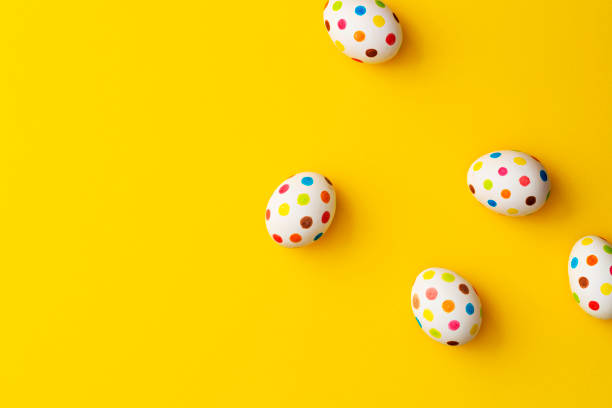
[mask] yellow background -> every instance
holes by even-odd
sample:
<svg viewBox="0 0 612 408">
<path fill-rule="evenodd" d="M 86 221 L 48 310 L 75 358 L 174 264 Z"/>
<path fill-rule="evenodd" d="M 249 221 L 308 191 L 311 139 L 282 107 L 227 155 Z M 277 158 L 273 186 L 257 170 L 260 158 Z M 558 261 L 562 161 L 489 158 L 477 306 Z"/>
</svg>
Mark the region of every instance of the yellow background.
<svg viewBox="0 0 612 408">
<path fill-rule="evenodd" d="M 9 407 L 308 407 L 611 406 L 612 323 L 588 317 L 572 300 L 567 277 L 567 259 L 573 243 L 586 233 L 612 237 L 611 187 L 612 119 L 612 3 L 608 0 L 425 1 L 389 0 L 403 24 L 406 40 L 397 58 L 382 66 L 353 63 L 335 49 L 322 24 L 322 1 L 14 1 L 0 5 L 1 64 L 0 147 L 0 406 Z M 535 215 L 519 219 L 499 216 L 478 204 L 466 188 L 466 169 L 476 157 L 497 149 L 518 149 L 540 157 L 552 178 L 553 192 L 547 205 Z M 413 319 L 409 298 L 414 276 L 429 266 L 449 267 L 479 288 L 485 316 L 480 336 L 462 348 L 443 347 L 427 338 Z M 274 189 L 287 175 L 306 170 L 322 172 L 334 182 L 339 197 L 336 218 L 324 240 L 300 250 L 281 249 L 268 237 L 264 222 L 265 205 Z"/>
</svg>

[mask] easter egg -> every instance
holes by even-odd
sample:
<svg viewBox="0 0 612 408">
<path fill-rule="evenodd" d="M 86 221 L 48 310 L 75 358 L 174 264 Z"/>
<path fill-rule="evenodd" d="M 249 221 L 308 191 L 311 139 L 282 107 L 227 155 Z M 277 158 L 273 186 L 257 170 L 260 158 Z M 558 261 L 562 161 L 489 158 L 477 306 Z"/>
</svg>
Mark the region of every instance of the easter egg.
<svg viewBox="0 0 612 408">
<path fill-rule="evenodd" d="M 265 216 L 267 229 L 273 240 L 280 245 L 291 248 L 300 247 L 307 245 L 320 239 L 328 229 L 335 215 L 336 201 L 336 196 L 334 188 L 330 180 L 320 174 L 312 172 L 303 172 L 295 175 L 282 182 L 271 196 L 267 206 Z"/>
<path fill-rule="evenodd" d="M 411 297 L 412 301 L 412 309 L 419 327 L 431 338 L 441 343 L 453 346 L 464 344 L 473 339 L 479 332 L 482 321 L 482 311 L 480 299 L 472 285 L 466 280 L 453 271 L 441 268 L 428 268 L 418 275 L 413 285 Z"/>
<path fill-rule="evenodd" d="M 326 3 L 323 14 L 325 26 L 333 42 L 339 50 L 357 62 L 374 63 L 384 62 L 394 57 L 401 46 L 403 38 L 402 31 L 398 18 L 386 4 L 378 0 L 331 0 Z"/>
<path fill-rule="evenodd" d="M 475 161 L 468 170 L 467 179 L 469 190 L 482 205 L 498 213 L 511 216 L 523 216 L 533 213 L 542 207 L 550 195 L 550 181 L 548 173 L 536 158 L 522 152 L 510 150 L 501 150 L 484 155 Z"/>
<path fill-rule="evenodd" d="M 573 298 L 585 312 L 592 316 L 602 319 L 612 319 L 612 244 L 598 236 L 591 235 L 582 238 L 576 242 L 571 251 L 568 266 L 570 285 Z"/>
</svg>

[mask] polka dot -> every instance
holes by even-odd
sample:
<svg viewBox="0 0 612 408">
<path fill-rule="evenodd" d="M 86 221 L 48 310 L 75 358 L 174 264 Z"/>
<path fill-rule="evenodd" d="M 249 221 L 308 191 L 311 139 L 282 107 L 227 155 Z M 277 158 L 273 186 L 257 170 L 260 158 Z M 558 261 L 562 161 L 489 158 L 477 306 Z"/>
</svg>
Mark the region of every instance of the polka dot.
<svg viewBox="0 0 612 408">
<path fill-rule="evenodd" d="M 328 32 L 329 30 L 330 32 L 331 27 L 329 21 L 325 20 L 325 26 Z"/>
<path fill-rule="evenodd" d="M 498 173 L 500 176 L 504 176 L 507 175 L 508 171 L 507 168 L 503 167 L 501 167 L 498 169 Z"/>
<path fill-rule="evenodd" d="M 347 24 L 345 19 L 340 19 L 337 24 L 339 29 L 342 30 L 344 30 L 345 29 Z"/>
<path fill-rule="evenodd" d="M 546 172 L 547 171 L 541 170 L 540 173 L 540 177 L 544 183 L 545 182 L 548 180 L 548 176 Z"/>
<path fill-rule="evenodd" d="M 280 194 L 284 194 L 285 193 L 289 190 L 289 186 L 288 184 L 284 184 L 284 185 L 280 187 L 279 192 Z"/>
<path fill-rule="evenodd" d="M 363 61 L 355 58 L 353 58 L 351 59 L 357 62 L 362 63 L 363 63 Z"/>
<path fill-rule="evenodd" d="M 342 2 L 341 1 L 337 1 L 333 4 L 332 9 L 332 10 L 336 11 L 340 10 L 342 6 Z"/>
<path fill-rule="evenodd" d="M 588 237 L 586 238 L 585 238 L 581 241 L 582 245 L 589 245 L 593 243 L 593 239 Z"/>
<path fill-rule="evenodd" d="M 303 206 L 306 205 L 310 202 L 310 198 L 308 194 L 304 193 L 300 194 L 299 194 L 297 198 L 297 202 L 298 204 Z"/>
<path fill-rule="evenodd" d="M 304 177 L 301 179 L 301 183 L 306 186 L 311 186 L 313 183 L 314 182 L 312 177 L 310 177 L 306 176 L 308 177 Z"/>
<path fill-rule="evenodd" d="M 365 33 L 362 31 L 356 31 L 353 36 L 356 41 L 361 42 L 365 40 Z"/>
<path fill-rule="evenodd" d="M 470 330 L 470 334 L 473 336 L 478 332 L 478 328 L 479 328 L 478 324 L 474 324 Z"/>
<path fill-rule="evenodd" d="M 599 303 L 595 301 L 590 301 L 588 305 L 590 309 L 595 311 L 599 310 Z"/>
<path fill-rule="evenodd" d="M 291 242 L 296 243 L 300 242 L 302 239 L 301 235 L 297 234 L 292 234 L 290 237 Z"/>
<path fill-rule="evenodd" d="M 460 322 L 456 320 L 451 320 L 448 325 L 449 329 L 454 331 L 460 328 Z"/>
<path fill-rule="evenodd" d="M 441 333 L 435 329 L 431 328 L 429 332 L 432 337 L 437 338 L 441 338 Z"/>
<path fill-rule="evenodd" d="M 470 184 L 469 187 L 470 190 L 472 194 L 475 194 L 475 190 L 474 186 Z"/>
<path fill-rule="evenodd" d="M 399 23 L 400 22 L 398 18 L 394 12 L 393 15 L 393 16 L 397 23 Z"/>
<path fill-rule="evenodd" d="M 438 294 L 437 290 L 435 288 L 431 287 L 426 290 L 426 295 L 427 299 L 431 300 L 435 300 Z"/>
<path fill-rule="evenodd" d="M 549 190 L 546 197 L 546 201 L 549 199 L 551 191 Z"/>
<path fill-rule="evenodd" d="M 610 266 L 610 271 L 609 269 L 611 276 L 612 274 L 612 266 Z"/>
<path fill-rule="evenodd" d="M 605 283 L 601 285 L 600 290 L 602 294 L 607 296 L 611 294 L 612 294 L 612 284 L 608 283 Z"/>
<path fill-rule="evenodd" d="M 375 2 L 377 6 L 382 7 L 380 8 L 384 8 L 386 7 L 384 3 L 382 1 L 376 0 Z"/>
<path fill-rule="evenodd" d="M 513 208 L 511 208 L 507 210 L 507 213 L 511 215 L 515 215 L 518 214 L 518 210 Z"/>
<path fill-rule="evenodd" d="M 378 53 L 377 50 L 373 49 L 368 49 L 365 54 L 367 55 L 365 56 L 372 58 L 376 57 Z"/>
<path fill-rule="evenodd" d="M 311 227 L 313 223 L 312 217 L 306 216 L 300 220 L 300 226 L 301 224 L 302 228 L 307 229 Z"/>
<path fill-rule="evenodd" d="M 573 296 L 574 300 L 578 303 L 580 303 L 580 300 L 577 294 L 574 291 Z"/>
<path fill-rule="evenodd" d="M 396 40 L 396 36 L 392 33 L 391 33 L 389 34 L 388 34 L 385 41 L 389 46 L 393 46 L 395 44 Z"/>
<path fill-rule="evenodd" d="M 445 300 L 442 304 L 442 308 L 445 312 L 449 313 L 453 311 L 455 309 L 455 305 L 453 301 L 451 300 Z"/>
<path fill-rule="evenodd" d="M 577 257 L 573 257 L 570 264 L 571 268 L 574 269 L 578 266 L 578 263 L 579 261 Z"/>
<path fill-rule="evenodd" d="M 283 242 L 282 238 L 278 235 L 277 234 L 273 234 L 273 238 L 276 242 L 281 243 Z"/>
<path fill-rule="evenodd" d="M 329 185 L 333 185 L 331 181 L 326 177 L 324 177 L 324 178 Z"/>
<path fill-rule="evenodd" d="M 450 346 L 456 346 L 460 344 L 456 341 L 448 341 L 446 344 Z"/>
<path fill-rule="evenodd" d="M 527 176 L 523 176 L 519 178 L 519 183 L 523 186 L 525 187 L 529 185 L 530 184 L 530 180 Z"/>
<path fill-rule="evenodd" d="M 420 300 L 417 294 L 415 293 L 412 300 L 412 304 L 415 309 L 418 309 L 420 305 Z"/>
<path fill-rule="evenodd" d="M 328 0 L 325 2 L 324 9 L 325 10 L 326 9 L 329 3 L 329 0 Z"/>
<path fill-rule="evenodd" d="M 466 295 L 469 294 L 469 289 L 467 285 L 465 284 L 460 284 L 459 286 L 459 290 L 464 294 Z"/>
<path fill-rule="evenodd" d="M 317 241 L 319 239 L 323 236 L 323 233 L 321 233 L 317 234 L 314 238 L 313 241 Z"/>
<path fill-rule="evenodd" d="M 322 202 L 327 203 L 329 203 L 330 199 L 330 194 L 326 191 L 322 191 L 320 195 Z"/>
<path fill-rule="evenodd" d="M 507 199 L 509 199 L 511 197 L 511 193 L 510 190 L 506 189 L 505 189 L 503 190 L 502 190 L 500 194 L 501 194 L 502 198 Z"/>
<path fill-rule="evenodd" d="M 423 312 L 423 316 L 426 320 L 431 321 L 432 321 L 434 317 L 432 311 L 428 309 L 427 309 Z"/>
<path fill-rule="evenodd" d="M 526 164 L 526 160 L 524 158 L 520 157 L 515 157 L 513 161 L 518 165 L 524 165 Z"/>
<path fill-rule="evenodd" d="M 384 26 L 385 25 L 385 21 L 383 17 L 379 15 L 378 15 L 373 18 L 373 22 L 375 26 L 379 27 L 379 28 Z"/>
<path fill-rule="evenodd" d="M 326 224 L 330 219 L 330 213 L 327 211 L 325 211 L 322 216 L 321 218 L 321 222 L 324 224 Z"/>
<path fill-rule="evenodd" d="M 290 208 L 289 204 L 285 203 L 284 202 L 281 206 L 280 204 L 278 211 L 281 216 L 286 216 L 289 214 Z"/>
<path fill-rule="evenodd" d="M 422 328 L 422 324 L 420 323 L 419 319 L 415 317 L 416 320 L 420 328 Z"/>
<path fill-rule="evenodd" d="M 491 153 L 490 156 L 492 158 L 498 158 L 502 155 L 501 154 L 500 152 L 494 152 L 496 153 Z"/>
<path fill-rule="evenodd" d="M 606 253 L 611 254 L 612 254 L 612 247 L 608 246 L 609 245 L 604 245 L 604 247 L 603 248 Z"/>
<path fill-rule="evenodd" d="M 497 206 L 497 202 L 493 200 L 489 200 L 487 201 L 488 205 L 490 205 L 491 207 L 495 207 Z"/>
<path fill-rule="evenodd" d="M 443 273 L 442 275 L 442 279 L 447 282 L 453 282 L 455 280 L 455 276 L 453 274 L 447 273 Z"/>
<path fill-rule="evenodd" d="M 534 196 L 528 196 L 525 202 L 528 206 L 534 205 L 536 202 L 536 197 Z"/>
<path fill-rule="evenodd" d="M 589 266 L 593 266 L 597 264 L 598 262 L 598 258 L 594 255 L 589 255 L 586 261 Z"/>
<path fill-rule="evenodd" d="M 269 220 L 271 215 L 271 213 L 269 209 L 266 210 L 266 216 L 265 214 L 266 220 Z"/>
<path fill-rule="evenodd" d="M 488 179 L 483 182 L 483 187 L 487 190 L 491 190 L 493 186 L 493 184 L 491 180 Z"/>
<path fill-rule="evenodd" d="M 465 308 L 466 313 L 469 315 L 473 315 L 475 311 L 475 309 L 472 303 L 468 303 Z"/>
<path fill-rule="evenodd" d="M 482 162 L 478 162 L 476 163 L 475 163 L 473 167 L 473 171 L 477 171 L 481 169 L 483 165 L 483 163 Z"/>
<path fill-rule="evenodd" d="M 343 44 L 339 41 L 336 41 L 335 44 L 338 49 L 342 52 L 346 49 L 345 48 Z"/>
<path fill-rule="evenodd" d="M 585 277 L 580 277 L 578 281 L 579 284 L 582 289 L 587 288 L 589 285 L 589 280 Z"/>
<path fill-rule="evenodd" d="M 355 13 L 359 16 L 363 16 L 366 12 L 366 8 L 363 6 L 357 6 L 355 9 Z"/>
<path fill-rule="evenodd" d="M 423 278 L 426 280 L 432 279 L 435 274 L 435 271 L 431 270 L 429 270 L 423 274 Z"/>
</svg>

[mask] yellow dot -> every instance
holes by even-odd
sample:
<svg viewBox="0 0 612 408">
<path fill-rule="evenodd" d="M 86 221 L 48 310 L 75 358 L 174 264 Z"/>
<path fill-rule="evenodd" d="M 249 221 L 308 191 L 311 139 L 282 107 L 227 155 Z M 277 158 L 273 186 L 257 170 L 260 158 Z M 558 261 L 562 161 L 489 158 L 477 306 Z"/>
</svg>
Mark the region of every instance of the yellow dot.
<svg viewBox="0 0 612 408">
<path fill-rule="evenodd" d="M 609 283 L 604 283 L 601 287 L 600 289 L 602 294 L 605 295 L 610 295 L 612 292 L 612 285 Z"/>
<path fill-rule="evenodd" d="M 343 44 L 339 41 L 336 41 L 335 44 L 338 49 L 342 52 L 344 52 L 345 48 Z"/>
<path fill-rule="evenodd" d="M 474 324 L 470 330 L 470 333 L 473 337 L 477 332 L 479 327 L 478 324 Z"/>
<path fill-rule="evenodd" d="M 432 279 L 435 273 L 433 270 L 429 270 L 423 274 L 423 278 L 427 280 Z"/>
<path fill-rule="evenodd" d="M 582 240 L 582 245 L 589 245 L 593 243 L 593 239 L 587 237 Z"/>
<path fill-rule="evenodd" d="M 431 321 L 432 321 L 434 317 L 432 312 L 428 309 L 427 309 L 423 312 L 423 316 L 426 320 Z"/>
<path fill-rule="evenodd" d="M 378 27 L 382 27 L 385 25 L 385 21 L 383 17 L 379 15 L 378 15 L 373 18 L 373 23 Z"/>
<path fill-rule="evenodd" d="M 290 207 L 289 206 L 286 202 L 279 207 L 278 211 L 281 216 L 285 216 L 289 214 Z"/>
<path fill-rule="evenodd" d="M 520 157 L 515 157 L 513 161 L 517 164 L 520 165 L 524 165 L 526 164 L 526 160 L 524 158 Z"/>
<path fill-rule="evenodd" d="M 476 171 L 480 170 L 482 168 L 483 164 L 483 163 L 479 161 L 480 162 L 478 162 L 473 166 L 473 170 Z"/>
<path fill-rule="evenodd" d="M 507 213 L 513 215 L 517 214 L 518 212 L 518 210 L 513 208 L 511 208 L 507 210 Z"/>
</svg>

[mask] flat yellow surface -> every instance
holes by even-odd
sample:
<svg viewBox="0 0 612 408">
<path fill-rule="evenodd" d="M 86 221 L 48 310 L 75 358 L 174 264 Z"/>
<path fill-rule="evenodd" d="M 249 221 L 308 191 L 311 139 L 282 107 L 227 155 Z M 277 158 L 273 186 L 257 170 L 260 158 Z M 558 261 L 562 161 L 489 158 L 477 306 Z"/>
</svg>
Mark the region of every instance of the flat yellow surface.
<svg viewBox="0 0 612 408">
<path fill-rule="evenodd" d="M 397 58 L 386 65 L 368 66 L 353 62 L 336 51 L 322 24 L 322 1 L 37 1 L 13 0 L 0 5 L 0 397 L 1 407 L 470 407 L 611 406 L 612 323 L 588 317 L 571 299 L 566 264 L 572 244 L 586 233 L 612 237 L 612 3 L 608 0 L 388 1 L 402 22 L 407 39 Z M 409 298 L 414 276 L 429 266 L 449 267 L 477 286 L 485 311 L 482 331 L 472 343 L 456 349 L 436 344 L 420 331 L 412 315 Z M 499 216 L 476 202 L 466 187 L 466 168 L 480 155 L 498 149 L 518 149 L 539 157 L 551 174 L 552 198 L 538 214 L 522 219 Z M 276 186 L 287 176 L 306 169 L 326 174 L 338 189 L 338 210 L 328 234 L 315 245 L 297 250 L 282 249 L 269 238 L 264 223 L 265 204 Z"/>
</svg>

